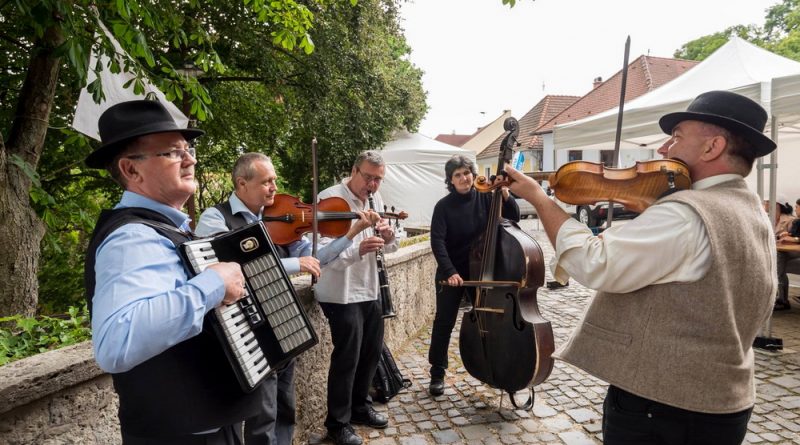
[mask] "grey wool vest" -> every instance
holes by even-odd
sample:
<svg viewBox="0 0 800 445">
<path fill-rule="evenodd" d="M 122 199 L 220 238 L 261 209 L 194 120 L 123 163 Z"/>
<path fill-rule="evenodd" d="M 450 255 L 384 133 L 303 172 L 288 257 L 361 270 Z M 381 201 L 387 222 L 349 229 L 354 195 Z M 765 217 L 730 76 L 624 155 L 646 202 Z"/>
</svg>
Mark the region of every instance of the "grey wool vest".
<svg viewBox="0 0 800 445">
<path fill-rule="evenodd" d="M 631 393 L 678 408 L 707 413 L 734 413 L 751 407 L 755 401 L 753 340 L 771 311 L 777 286 L 775 259 L 775 244 L 770 225 L 757 196 L 748 190 L 744 180 L 736 179 L 706 189 L 677 192 L 655 203 L 678 202 L 689 206 L 701 217 L 710 240 L 712 263 L 706 275 L 698 281 L 650 285 L 633 292 L 622 294 L 598 292 L 588 307 L 581 323 L 568 342 L 557 351 L 555 356 Z"/>
</svg>

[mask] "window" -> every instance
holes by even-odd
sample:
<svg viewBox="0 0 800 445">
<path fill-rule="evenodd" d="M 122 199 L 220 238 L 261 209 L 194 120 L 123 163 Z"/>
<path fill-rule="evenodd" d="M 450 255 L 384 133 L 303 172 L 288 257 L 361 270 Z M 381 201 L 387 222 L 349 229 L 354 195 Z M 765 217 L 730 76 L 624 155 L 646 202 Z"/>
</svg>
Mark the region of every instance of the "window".
<svg viewBox="0 0 800 445">
<path fill-rule="evenodd" d="M 568 160 L 569 162 L 582 160 L 582 151 L 578 150 L 569 150 L 568 153 Z"/>
</svg>

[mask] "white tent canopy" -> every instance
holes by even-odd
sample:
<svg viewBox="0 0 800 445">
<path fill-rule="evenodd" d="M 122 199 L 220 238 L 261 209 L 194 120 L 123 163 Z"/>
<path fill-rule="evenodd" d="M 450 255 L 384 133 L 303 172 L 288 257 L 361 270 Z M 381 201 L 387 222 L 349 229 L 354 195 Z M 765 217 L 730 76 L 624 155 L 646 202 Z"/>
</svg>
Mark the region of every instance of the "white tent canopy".
<svg viewBox="0 0 800 445">
<path fill-rule="evenodd" d="M 772 78 L 800 73 L 800 63 L 777 55 L 751 44 L 737 37 L 732 39 L 695 67 L 664 85 L 625 104 L 620 148 L 648 148 L 657 149 L 667 138 L 658 125 L 658 118 L 669 112 L 684 111 L 693 98 L 704 92 L 712 90 L 730 90 L 749 97 L 769 107 L 770 96 L 769 83 Z M 612 149 L 615 138 L 618 107 L 595 116 L 555 127 L 554 132 L 554 144 L 556 149 Z"/>
<path fill-rule="evenodd" d="M 792 205 L 800 196 L 800 183 L 794 175 L 794 171 L 800 163 L 800 75 L 792 75 L 773 79 L 771 83 L 771 96 L 770 111 L 777 131 L 772 136 L 779 148 L 776 154 L 776 159 L 770 159 L 770 163 L 780 164 L 785 167 L 779 171 L 783 174 L 776 174 L 777 193 L 787 198 Z M 771 179 L 769 171 L 766 171 L 764 182 L 768 184 Z"/>
<path fill-rule="evenodd" d="M 410 215 L 403 225 L 417 227 L 430 225 L 435 203 L 448 193 L 444 183 L 444 166 L 447 160 L 454 155 L 463 155 L 475 162 L 475 153 L 437 141 L 417 133 L 410 133 L 403 130 L 396 133 L 394 139 L 382 149 L 381 154 L 386 164 L 385 179 L 379 190 L 386 205 L 395 207 L 397 211 L 404 210 Z"/>
</svg>

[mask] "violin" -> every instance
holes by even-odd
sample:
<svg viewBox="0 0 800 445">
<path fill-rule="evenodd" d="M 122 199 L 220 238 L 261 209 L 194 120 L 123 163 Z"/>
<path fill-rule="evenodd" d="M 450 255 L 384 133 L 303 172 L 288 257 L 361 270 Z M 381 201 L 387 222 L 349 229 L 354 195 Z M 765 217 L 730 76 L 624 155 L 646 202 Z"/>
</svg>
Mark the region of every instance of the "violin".
<svg viewBox="0 0 800 445">
<path fill-rule="evenodd" d="M 586 205 L 609 201 L 620 203 L 629 210 L 640 213 L 661 197 L 672 192 L 690 188 L 692 182 L 687 165 L 681 161 L 673 159 L 661 159 L 663 160 L 637 161 L 634 166 L 627 168 L 609 168 L 600 163 L 585 161 L 575 161 L 564 164 L 555 172 L 534 172 L 534 179 L 547 179 L 557 198 L 564 203 L 576 205 Z M 476 178 L 475 187 L 479 192 L 488 192 L 500 187 L 509 186 L 512 181 L 507 176 L 503 179 L 492 182 L 484 176 L 480 176 Z"/>
<path fill-rule="evenodd" d="M 278 245 L 287 245 L 299 240 L 306 233 L 312 231 L 313 213 L 312 205 L 304 203 L 298 198 L 287 194 L 276 194 L 272 205 L 263 210 L 262 219 L 273 242 Z M 338 197 L 331 197 L 318 201 L 317 208 L 318 231 L 322 236 L 334 238 L 345 235 L 351 227 L 351 220 L 360 218 L 358 214 L 351 211 L 350 207 L 346 200 Z M 398 220 L 407 218 L 408 214 L 404 211 L 398 212 L 377 212 L 381 217 Z"/>
</svg>

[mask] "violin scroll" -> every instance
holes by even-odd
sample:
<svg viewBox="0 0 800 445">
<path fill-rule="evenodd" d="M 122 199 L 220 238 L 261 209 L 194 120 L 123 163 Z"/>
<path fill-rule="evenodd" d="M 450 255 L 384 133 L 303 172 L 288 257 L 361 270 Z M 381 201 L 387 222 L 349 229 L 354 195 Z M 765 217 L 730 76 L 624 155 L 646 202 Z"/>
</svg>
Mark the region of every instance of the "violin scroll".
<svg viewBox="0 0 800 445">
<path fill-rule="evenodd" d="M 476 190 L 481 193 L 488 193 L 503 187 L 509 187 L 513 180 L 508 176 L 501 172 L 501 178 L 497 180 L 498 176 L 487 177 L 482 175 L 478 176 L 473 184 Z"/>
</svg>

